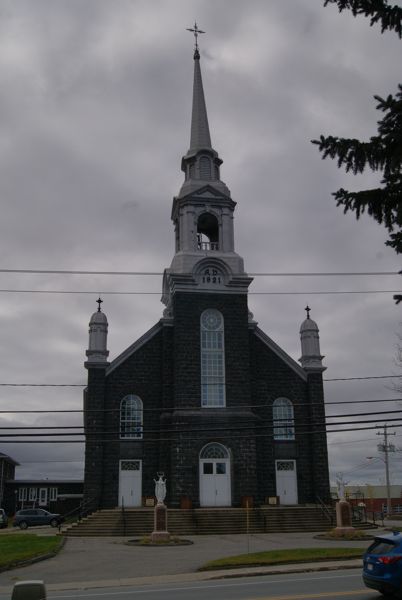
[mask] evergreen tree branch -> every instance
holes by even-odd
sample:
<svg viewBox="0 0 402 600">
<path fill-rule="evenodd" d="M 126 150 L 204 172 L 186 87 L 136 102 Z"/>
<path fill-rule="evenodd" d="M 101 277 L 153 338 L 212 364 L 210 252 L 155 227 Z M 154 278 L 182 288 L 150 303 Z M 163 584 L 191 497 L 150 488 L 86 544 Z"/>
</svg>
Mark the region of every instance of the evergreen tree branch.
<svg viewBox="0 0 402 600">
<path fill-rule="evenodd" d="M 396 5 L 390 6 L 387 0 L 325 0 L 324 7 L 331 3 L 337 5 L 340 13 L 346 9 L 351 10 L 354 17 L 361 14 L 367 17 L 371 17 L 370 22 L 371 27 L 379 22 L 381 25 L 381 33 L 387 30 L 392 30 L 396 32 L 401 39 L 402 35 L 402 8 Z"/>
<path fill-rule="evenodd" d="M 345 213 L 349 211 L 355 212 L 357 220 L 365 211 L 380 224 L 383 224 L 390 233 L 390 239 L 386 241 L 386 245 L 390 246 L 398 253 L 402 253 L 402 183 L 400 180 L 399 184 L 389 185 L 383 188 L 377 188 L 369 190 L 364 190 L 356 192 L 350 192 L 342 188 L 333 194 L 337 202 L 337 206 L 343 206 Z"/>
</svg>

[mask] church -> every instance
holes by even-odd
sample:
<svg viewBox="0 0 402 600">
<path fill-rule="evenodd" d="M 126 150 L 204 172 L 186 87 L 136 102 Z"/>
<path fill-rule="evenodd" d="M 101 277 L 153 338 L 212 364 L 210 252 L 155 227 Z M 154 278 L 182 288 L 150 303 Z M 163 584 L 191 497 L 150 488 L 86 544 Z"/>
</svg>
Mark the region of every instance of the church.
<svg viewBox="0 0 402 600">
<path fill-rule="evenodd" d="M 322 374 L 325 369 L 322 362 L 317 324 L 307 315 L 300 328 L 301 352 L 300 365 L 260 329 L 248 307 L 248 289 L 252 281 L 245 270 L 243 258 L 235 252 L 234 221 L 236 203 L 221 176 L 222 160 L 212 146 L 200 65 L 200 56 L 195 25 L 194 73 L 190 145 L 181 162 L 184 180 L 178 195 L 174 197 L 171 215 L 174 227 L 175 251 L 171 264 L 164 272 L 162 287 L 163 316 L 153 327 L 109 363 L 107 346 L 108 320 L 101 307 L 91 316 L 86 365 L 88 381 L 84 394 L 85 459 L 84 501 L 93 508 L 136 507 L 147 505 L 154 495 L 155 481 L 162 472 L 167 482 L 166 505 L 171 508 L 234 507 L 249 505 L 256 507 L 268 504 L 295 505 L 329 501 L 330 495 Z"/>
</svg>

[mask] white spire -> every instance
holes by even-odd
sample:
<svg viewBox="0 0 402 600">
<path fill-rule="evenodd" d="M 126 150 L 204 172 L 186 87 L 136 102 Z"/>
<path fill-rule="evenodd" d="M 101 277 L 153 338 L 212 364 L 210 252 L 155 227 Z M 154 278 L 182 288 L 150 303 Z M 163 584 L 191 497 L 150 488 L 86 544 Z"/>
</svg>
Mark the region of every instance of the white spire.
<svg viewBox="0 0 402 600">
<path fill-rule="evenodd" d="M 107 349 L 107 342 L 108 324 L 106 316 L 101 310 L 100 305 L 103 302 L 99 297 L 98 302 L 98 309 L 91 317 L 89 325 L 89 345 L 85 355 L 88 357 L 88 363 L 106 364 L 109 353 Z"/>
<path fill-rule="evenodd" d="M 316 322 L 310 319 L 310 308 L 307 306 L 305 310 L 307 311 L 307 317 L 303 322 L 300 329 L 301 347 L 302 355 L 299 360 L 303 368 L 307 371 L 311 371 L 322 372 L 327 368 L 322 365 L 322 359 L 325 357 L 320 354 L 319 330 Z"/>
</svg>

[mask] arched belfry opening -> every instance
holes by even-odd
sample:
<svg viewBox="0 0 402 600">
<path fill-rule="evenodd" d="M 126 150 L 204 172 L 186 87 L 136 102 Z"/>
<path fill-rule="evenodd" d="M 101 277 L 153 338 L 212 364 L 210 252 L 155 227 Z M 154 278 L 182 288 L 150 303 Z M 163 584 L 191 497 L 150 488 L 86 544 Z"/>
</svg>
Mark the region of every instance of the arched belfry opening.
<svg viewBox="0 0 402 600">
<path fill-rule="evenodd" d="M 219 225 L 217 217 L 210 213 L 203 213 L 198 217 L 197 228 L 197 242 L 199 250 L 219 250 Z"/>
</svg>

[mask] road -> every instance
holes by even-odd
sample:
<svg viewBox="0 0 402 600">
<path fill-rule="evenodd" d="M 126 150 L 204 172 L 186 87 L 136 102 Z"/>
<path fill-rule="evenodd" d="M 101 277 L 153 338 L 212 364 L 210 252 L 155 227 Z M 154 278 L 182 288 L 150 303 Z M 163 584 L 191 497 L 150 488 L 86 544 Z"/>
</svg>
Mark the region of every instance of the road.
<svg viewBox="0 0 402 600">
<path fill-rule="evenodd" d="M 112 588 L 103 588 L 87 590 L 83 589 L 56 592 L 48 591 L 48 600 L 72 599 L 77 600 L 110 600 L 146 600 L 213 600 L 217 598 L 221 600 L 340 600 L 371 600 L 382 598 L 379 594 L 364 587 L 362 583 L 360 569 L 349 570 L 268 576 L 260 577 L 249 577 L 199 582 L 195 582 Z M 0 600 L 10 600 L 10 595 L 1 594 Z"/>
</svg>

